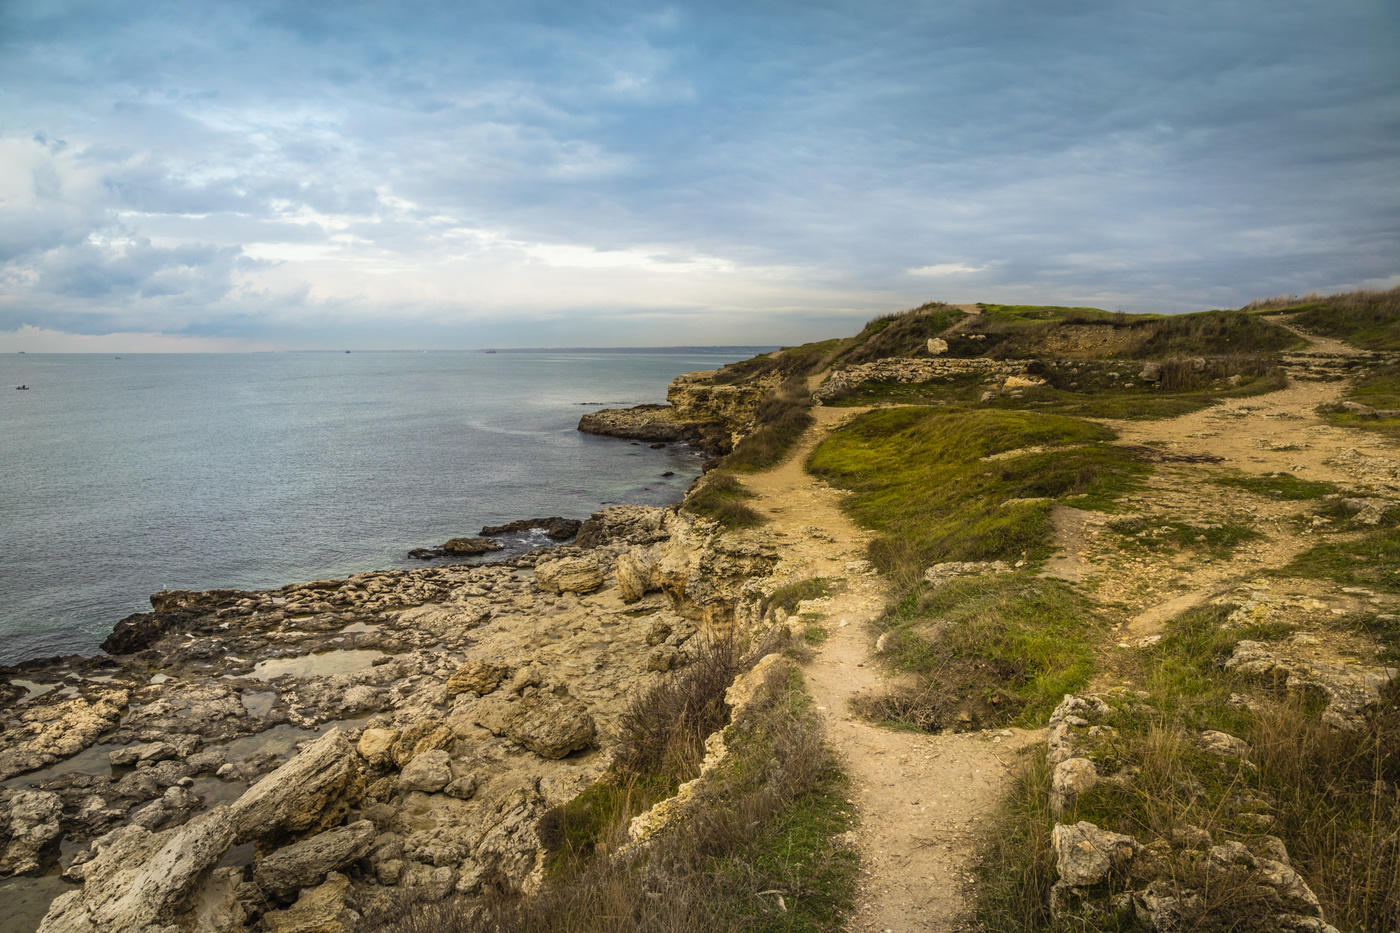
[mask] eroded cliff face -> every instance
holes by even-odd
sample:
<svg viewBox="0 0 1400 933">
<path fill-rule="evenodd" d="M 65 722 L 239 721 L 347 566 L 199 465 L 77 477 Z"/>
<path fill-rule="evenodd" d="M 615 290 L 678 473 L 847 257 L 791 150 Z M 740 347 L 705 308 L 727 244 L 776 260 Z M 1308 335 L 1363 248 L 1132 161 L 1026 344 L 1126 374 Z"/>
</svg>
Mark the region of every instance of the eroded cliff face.
<svg viewBox="0 0 1400 933">
<path fill-rule="evenodd" d="M 773 547 L 736 540 L 711 523 L 670 509 L 618 506 L 598 512 L 579 533 L 583 546 L 550 547 L 501 564 L 371 573 L 266 591 L 169 592 L 152 598 L 154 611 L 125 620 L 107 658 L 70 660 L 3 672 L 19 685 L 0 709 L 0 758 L 8 777 L 0 842 L 5 874 L 42 871 L 55 863 L 59 841 L 78 848 L 65 875 L 83 886 L 57 899 L 41 929 L 47 933 L 101 930 L 239 931 L 314 928 L 349 931 L 408 887 L 427 900 L 489 886 L 524 891 L 539 883 L 543 853 L 534 828 L 543 811 L 572 799 L 607 770 L 617 722 L 632 696 L 688 663 L 703 638 L 732 625 L 746 589 L 777 562 Z"/>
<path fill-rule="evenodd" d="M 779 383 L 780 377 L 774 374 L 738 384 L 715 384 L 712 380 L 719 370 L 710 370 L 683 374 L 671 381 L 666 398 L 677 420 L 685 422 L 722 424 L 729 432 L 735 444 L 751 427 L 757 408 Z"/>
<path fill-rule="evenodd" d="M 604 409 L 584 414 L 577 429 L 586 433 L 662 443 L 686 442 L 717 456 L 727 454 L 752 425 L 756 409 L 777 384 L 778 376 L 770 376 L 737 385 L 716 385 L 712 381 L 717 369 L 683 374 L 672 380 L 667 393 L 668 405 L 646 404 L 627 409 Z"/>
</svg>

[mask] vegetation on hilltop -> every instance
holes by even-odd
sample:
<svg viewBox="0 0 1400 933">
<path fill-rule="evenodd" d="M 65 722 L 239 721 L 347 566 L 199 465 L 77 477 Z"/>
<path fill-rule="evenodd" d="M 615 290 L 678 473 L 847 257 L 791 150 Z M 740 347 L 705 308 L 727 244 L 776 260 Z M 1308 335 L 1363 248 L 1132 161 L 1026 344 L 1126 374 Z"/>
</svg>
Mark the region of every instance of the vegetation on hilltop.
<svg viewBox="0 0 1400 933">
<path fill-rule="evenodd" d="M 1359 290 L 1325 296 L 1315 293 L 1304 296 L 1282 296 L 1253 301 L 1241 310 L 1253 314 L 1289 314 L 1293 324 L 1309 332 L 1340 339 L 1360 348 L 1382 351 L 1400 350 L 1400 286 L 1386 290 Z"/>
</svg>

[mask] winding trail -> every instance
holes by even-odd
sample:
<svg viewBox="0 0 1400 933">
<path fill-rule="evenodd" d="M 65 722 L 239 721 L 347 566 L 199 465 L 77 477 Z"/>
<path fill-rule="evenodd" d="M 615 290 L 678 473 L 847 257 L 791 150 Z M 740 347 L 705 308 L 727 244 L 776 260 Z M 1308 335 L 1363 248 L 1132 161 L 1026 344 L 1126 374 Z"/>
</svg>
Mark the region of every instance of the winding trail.
<svg viewBox="0 0 1400 933">
<path fill-rule="evenodd" d="M 751 504 L 769 519 L 764 529 L 783 549 L 783 570 L 797 579 L 816 575 L 842 583 L 824 608 L 829 636 L 806 671 L 810 691 L 826 717 L 828 737 L 852 782 L 850 801 L 858 817 L 857 842 L 864 868 L 856 911 L 849 926 L 853 933 L 968 930 L 966 915 L 974 837 L 1005 791 L 1016 764 L 1017 751 L 1039 740 L 1044 733 L 1015 730 L 936 736 L 878 728 L 853 715 L 849 701 L 863 693 L 885 693 L 894 683 L 874 657 L 875 634 L 869 624 L 881 614 L 889 594 L 887 584 L 861 561 L 869 533 L 855 526 L 839 509 L 840 493 L 804 472 L 806 456 L 836 425 L 864 409 L 813 409 L 817 421 L 785 463 L 766 472 L 744 477 L 744 484 L 759 497 Z"/>
</svg>

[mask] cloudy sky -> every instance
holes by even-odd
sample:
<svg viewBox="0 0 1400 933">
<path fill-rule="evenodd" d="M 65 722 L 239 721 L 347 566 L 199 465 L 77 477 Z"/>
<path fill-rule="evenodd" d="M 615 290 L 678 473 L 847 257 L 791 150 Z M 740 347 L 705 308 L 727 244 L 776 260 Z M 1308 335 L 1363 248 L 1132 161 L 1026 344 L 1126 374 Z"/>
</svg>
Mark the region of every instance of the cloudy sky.
<svg viewBox="0 0 1400 933">
<path fill-rule="evenodd" d="M 0 350 L 351 348 L 791 343 L 846 333 L 868 317 L 933 299 L 1082 304 L 1122 310 L 1183 311 L 1236 306 L 1260 295 L 1400 284 L 1400 5 L 1391 0 L 791 0 L 484 2 L 0 0 Z"/>
</svg>

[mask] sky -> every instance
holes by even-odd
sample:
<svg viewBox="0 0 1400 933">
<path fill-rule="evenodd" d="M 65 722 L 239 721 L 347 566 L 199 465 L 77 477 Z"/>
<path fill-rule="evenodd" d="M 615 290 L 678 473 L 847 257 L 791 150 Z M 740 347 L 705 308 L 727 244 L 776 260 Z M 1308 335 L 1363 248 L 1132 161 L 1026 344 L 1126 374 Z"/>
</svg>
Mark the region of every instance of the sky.
<svg viewBox="0 0 1400 933">
<path fill-rule="evenodd" d="M 1400 4 L 1392 0 L 828 0 L 477 2 L 0 0 L 0 352 L 789 344 L 848 334 L 869 318 L 934 300 L 1083 305 L 1130 311 L 1182 312 L 1241 305 L 1260 296 L 1400 285 Z"/>
</svg>

